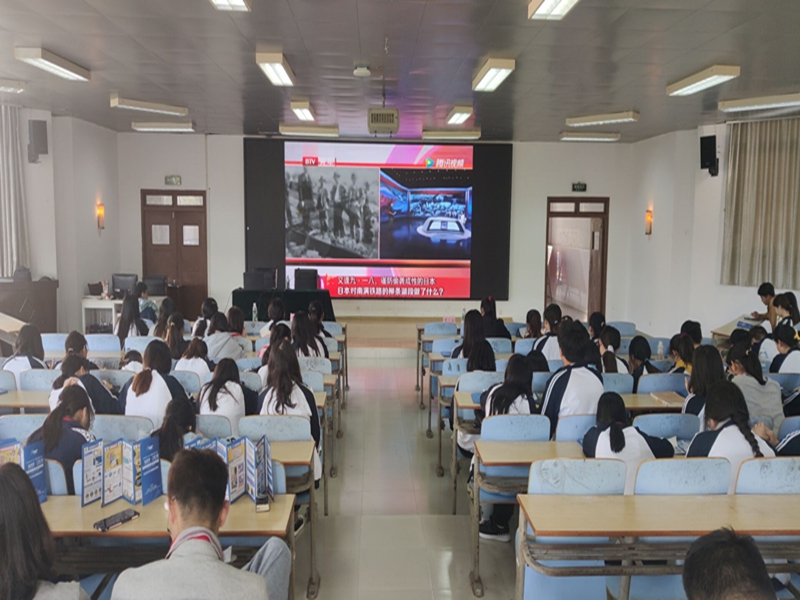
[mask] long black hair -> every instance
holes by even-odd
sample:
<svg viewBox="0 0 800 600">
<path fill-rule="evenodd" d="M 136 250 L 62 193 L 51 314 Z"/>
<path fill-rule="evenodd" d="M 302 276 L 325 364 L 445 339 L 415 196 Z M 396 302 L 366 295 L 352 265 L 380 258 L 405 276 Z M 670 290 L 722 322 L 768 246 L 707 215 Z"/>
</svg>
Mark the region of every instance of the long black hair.
<svg viewBox="0 0 800 600">
<path fill-rule="evenodd" d="M 214 315 L 218 313 L 218 305 L 215 299 L 211 297 L 206 297 L 201 306 L 202 319 L 198 325 L 194 335 L 201 337 L 205 336 L 208 323 Z"/>
<path fill-rule="evenodd" d="M 88 350 L 88 344 L 85 336 L 78 331 L 74 330 L 67 335 L 65 342 L 65 356 L 74 355 L 81 355 Z"/>
<path fill-rule="evenodd" d="M 294 316 L 292 323 L 292 334 L 293 340 L 296 346 L 304 356 L 312 356 L 312 348 L 318 348 L 313 329 L 314 326 L 309 319 L 308 314 L 304 311 L 298 311 Z"/>
<path fill-rule="evenodd" d="M 124 349 L 124 343 L 129 334 L 131 328 L 137 329 L 140 319 L 140 315 L 138 298 L 127 292 L 123 299 L 121 315 L 119 319 L 118 325 L 117 335 L 120 341 L 120 347 Z"/>
<path fill-rule="evenodd" d="M 245 323 L 244 315 L 241 309 L 236 306 L 232 306 L 228 311 L 227 318 L 229 329 L 232 333 L 243 335 L 244 333 L 244 321 Z"/>
<path fill-rule="evenodd" d="M 755 378 L 761 386 L 766 384 L 763 374 L 763 370 L 757 352 L 753 351 L 752 347 L 747 341 L 737 343 L 732 347 L 727 356 L 728 363 L 737 362 L 744 370 L 747 374 Z"/>
<path fill-rule="evenodd" d="M 629 358 L 632 366 L 634 360 L 638 360 L 644 367 L 647 373 L 660 373 L 661 371 L 649 362 L 652 355 L 651 347 L 647 339 L 642 336 L 635 336 L 631 341 L 629 347 Z"/>
<path fill-rule="evenodd" d="M 694 345 L 690 336 L 684 333 L 674 335 L 670 340 L 668 351 L 671 357 L 677 355 L 678 358 L 683 361 L 686 366 L 691 365 L 694 352 Z"/>
<path fill-rule="evenodd" d="M 504 375 L 504 382 L 494 390 L 492 397 L 491 415 L 500 415 L 507 414 L 514 401 L 520 396 L 532 397 L 532 379 L 533 373 L 531 364 L 524 355 L 513 354 L 509 360 Z"/>
<path fill-rule="evenodd" d="M 623 398 L 616 392 L 605 392 L 601 396 L 598 402 L 596 421 L 598 427 L 609 426 L 610 446 L 613 453 L 619 453 L 625 448 L 625 437 L 623 429 L 628 425 L 626 409 Z"/>
<path fill-rule="evenodd" d="M 64 389 L 60 395 L 60 401 L 53 411 L 48 415 L 41 429 L 31 435 L 29 440 L 38 439 L 37 433 L 41 432 L 41 438 L 44 442 L 45 453 L 49 453 L 58 446 L 63 433 L 62 422 L 65 418 L 71 418 L 84 409 L 87 409 L 90 422 L 93 418 L 94 413 L 92 405 L 87 393 L 81 386 L 73 385 Z"/>
<path fill-rule="evenodd" d="M 697 396 L 706 397 L 708 393 L 710 386 L 716 382 L 725 380 L 725 372 L 724 367 L 720 353 L 715 347 L 708 345 L 700 345 L 694 351 L 692 361 L 692 371 L 688 386 L 688 390 Z"/>
<path fill-rule="evenodd" d="M 549 326 L 550 333 L 557 334 L 558 332 L 558 327 L 562 319 L 562 312 L 560 306 L 554 303 L 552 303 L 546 307 L 543 314 L 543 319 Z"/>
<path fill-rule="evenodd" d="M 14 343 L 14 352 L 12 356 L 32 356 L 43 362 L 45 355 L 41 335 L 37 327 L 32 324 L 25 324 L 20 329 Z"/>
<path fill-rule="evenodd" d="M 488 341 L 482 340 L 475 345 L 467 360 L 467 372 L 478 371 L 494 371 L 496 367 L 496 362 L 493 349 Z"/>
<path fill-rule="evenodd" d="M 137 396 L 139 396 L 149 391 L 153 378 L 152 373 L 153 369 L 163 376 L 170 372 L 172 365 L 172 359 L 169 348 L 166 343 L 160 340 L 152 340 L 146 348 L 143 359 L 143 370 L 139 373 L 135 375 L 130 388 Z"/>
<path fill-rule="evenodd" d="M 216 412 L 218 408 L 217 396 L 221 389 L 225 387 L 228 382 L 233 382 L 240 385 L 239 371 L 235 361 L 229 358 L 224 358 L 217 363 L 213 373 L 212 380 L 204 385 L 201 391 L 201 399 L 208 390 L 208 396 L 207 398 L 211 411 Z M 198 412 L 200 408 L 200 404 L 198 401 Z"/>
<path fill-rule="evenodd" d="M 276 401 L 276 411 L 280 414 L 284 414 L 287 408 L 296 408 L 290 399 L 294 385 L 302 380 L 299 364 L 296 354 L 290 343 L 282 340 L 277 347 L 271 350 L 268 365 L 268 386 L 272 388 Z"/>
<path fill-rule="evenodd" d="M 472 351 L 479 342 L 486 340 L 485 331 L 483 325 L 483 319 L 479 311 L 472 309 L 465 314 L 463 328 L 463 340 L 461 356 L 468 359 Z"/>
<path fill-rule="evenodd" d="M 601 312 L 593 312 L 589 318 L 588 324 L 589 326 L 591 339 L 595 339 L 599 337 L 602 331 L 606 324 L 605 317 Z"/>
<path fill-rule="evenodd" d="M 736 426 L 751 446 L 755 458 L 764 457 L 749 424 L 750 417 L 747 405 L 742 391 L 732 382 L 722 380 L 709 385 L 705 407 L 705 421 L 713 420 L 719 423 L 729 420 Z"/>
<path fill-rule="evenodd" d="M 211 317 L 206 333 L 207 337 L 211 335 L 218 332 L 229 332 L 229 327 L 227 319 L 223 313 L 217 312 Z"/>
<path fill-rule="evenodd" d="M 268 306 L 267 313 L 269 318 L 275 323 L 281 320 L 284 320 L 286 311 L 284 303 L 282 299 L 278 297 L 274 297 Z"/>
<path fill-rule="evenodd" d="M 549 372 L 549 365 L 548 361 L 542 352 L 533 348 L 527 355 L 526 357 L 531 365 L 532 372 Z"/>
<path fill-rule="evenodd" d="M 183 449 L 183 437 L 186 433 L 196 431 L 196 416 L 194 404 L 185 397 L 181 396 L 173 399 L 167 404 L 163 421 L 160 428 L 151 433 L 151 437 L 157 437 L 159 441 L 159 448 L 160 458 L 171 462 L 177 452 Z"/>
<path fill-rule="evenodd" d="M 600 332 L 599 337 L 600 342 L 606 350 L 602 355 L 602 364 L 604 372 L 609 373 L 618 373 L 618 365 L 615 353 L 620 348 L 621 340 L 621 336 L 619 330 L 612 326 L 604 326 Z"/>
<path fill-rule="evenodd" d="M 77 375 L 82 369 L 88 373 L 90 366 L 88 360 L 77 354 L 69 354 L 60 364 L 61 375 L 53 381 L 52 389 L 57 390 L 63 387 L 66 380 Z"/>
<path fill-rule="evenodd" d="M 492 319 L 493 322 L 496 318 L 496 302 L 492 296 L 487 296 L 482 299 L 480 306 L 484 318 Z"/>
<path fill-rule="evenodd" d="M 311 321 L 315 328 L 315 334 L 320 334 L 324 328 L 323 324 L 324 318 L 324 309 L 321 301 L 317 300 L 314 300 L 309 303 L 308 310 L 308 314 Z"/>
<path fill-rule="evenodd" d="M 800 320 L 800 310 L 798 310 L 798 305 L 796 297 L 793 292 L 786 292 L 776 295 L 772 303 L 775 308 L 782 308 L 788 312 L 793 325 L 797 325 Z"/>
<path fill-rule="evenodd" d="M 199 338 L 193 338 L 181 358 L 188 359 L 186 360 L 197 358 L 206 359 L 208 355 L 207 345 L 205 341 Z"/>
<path fill-rule="evenodd" d="M 781 342 L 790 349 L 797 347 L 798 343 L 797 338 L 798 332 L 792 327 L 788 325 L 778 325 L 773 333 L 773 337 L 776 343 Z"/>
<path fill-rule="evenodd" d="M 270 333 L 270 341 L 262 357 L 262 366 L 267 365 L 268 363 L 270 353 L 272 348 L 278 346 L 281 341 L 286 340 L 291 342 L 291 330 L 285 323 L 276 323 L 273 327 Z"/>
<path fill-rule="evenodd" d="M 157 320 L 154 328 L 153 335 L 164 339 L 166 339 L 168 331 L 168 321 L 171 315 L 177 310 L 174 302 L 170 297 L 165 297 L 162 302 L 159 308 Z"/>
<path fill-rule="evenodd" d="M 169 317 L 167 323 L 167 328 L 164 337 L 166 343 L 170 350 L 171 355 L 173 359 L 180 359 L 182 355 L 184 340 L 184 320 L 181 313 L 174 311 Z"/>
<path fill-rule="evenodd" d="M 526 324 L 528 332 L 531 338 L 537 338 L 542 336 L 542 318 L 540 312 L 536 309 L 530 309 L 526 315 Z"/>
</svg>

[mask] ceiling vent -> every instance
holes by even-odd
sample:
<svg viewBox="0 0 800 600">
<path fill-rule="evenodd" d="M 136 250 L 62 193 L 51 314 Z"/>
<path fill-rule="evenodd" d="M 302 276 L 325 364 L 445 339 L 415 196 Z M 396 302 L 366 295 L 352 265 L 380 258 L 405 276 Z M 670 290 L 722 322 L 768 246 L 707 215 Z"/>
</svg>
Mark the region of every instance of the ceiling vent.
<svg viewBox="0 0 800 600">
<path fill-rule="evenodd" d="M 397 133 L 399 129 L 399 112 L 397 109 L 377 108 L 372 108 L 368 110 L 368 129 L 370 134 L 378 135 L 383 134 L 393 135 Z"/>
</svg>

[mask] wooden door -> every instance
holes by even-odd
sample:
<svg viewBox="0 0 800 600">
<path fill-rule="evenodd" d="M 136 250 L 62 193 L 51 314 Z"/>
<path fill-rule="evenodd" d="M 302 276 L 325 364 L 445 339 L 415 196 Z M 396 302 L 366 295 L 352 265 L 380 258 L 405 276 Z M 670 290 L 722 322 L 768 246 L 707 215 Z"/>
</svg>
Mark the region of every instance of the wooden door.
<svg viewBox="0 0 800 600">
<path fill-rule="evenodd" d="M 176 306 L 186 319 L 195 319 L 199 314 L 201 303 L 208 293 L 207 268 L 206 199 L 204 191 L 184 191 L 180 192 L 151 190 L 142 190 L 143 276 L 166 276 L 168 285 L 173 286 L 173 296 L 177 296 Z"/>
</svg>

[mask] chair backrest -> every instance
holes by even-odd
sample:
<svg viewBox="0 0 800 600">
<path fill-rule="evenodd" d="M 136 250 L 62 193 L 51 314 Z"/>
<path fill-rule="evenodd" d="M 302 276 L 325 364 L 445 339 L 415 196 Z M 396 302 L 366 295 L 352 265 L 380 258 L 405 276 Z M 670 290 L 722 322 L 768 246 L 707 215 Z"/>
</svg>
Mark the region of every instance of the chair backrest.
<svg viewBox="0 0 800 600">
<path fill-rule="evenodd" d="M 800 416 L 792 416 L 784 419 L 781 424 L 778 435 L 778 440 L 783 440 L 786 436 L 795 431 L 800 430 Z"/>
<path fill-rule="evenodd" d="M 249 320 L 244 322 L 245 335 L 252 336 L 260 335 L 260 330 L 268 324 L 266 322 Z"/>
<path fill-rule="evenodd" d="M 121 370 L 93 370 L 89 372 L 97 379 L 102 382 L 107 382 L 114 387 L 121 388 L 131 379 L 135 376 L 135 373 L 131 371 Z"/>
<path fill-rule="evenodd" d="M 634 494 L 657 495 L 690 495 L 727 494 L 731 475 L 731 463 L 725 458 L 689 458 L 687 459 L 658 459 L 645 461 L 640 464 L 636 477 Z"/>
<path fill-rule="evenodd" d="M 302 374 L 303 381 L 311 390 L 315 392 L 319 392 L 324 391 L 324 379 L 322 374 L 318 372 L 312 371 L 303 371 Z"/>
<path fill-rule="evenodd" d="M 703 338 L 702 339 L 702 345 L 709 345 L 715 347 L 716 347 L 716 343 L 714 339 L 712 338 L 705 337 Z"/>
<path fill-rule="evenodd" d="M 495 354 L 504 354 L 512 352 L 512 344 L 510 339 L 504 338 L 491 337 L 486 339 L 490 344 Z"/>
<path fill-rule="evenodd" d="M 339 349 L 338 341 L 336 339 L 327 337 L 322 337 L 329 353 L 333 352 L 337 352 Z"/>
<path fill-rule="evenodd" d="M 553 374 L 550 372 L 533 372 L 532 391 L 537 394 L 542 394 L 545 392 L 547 384 L 552 376 Z"/>
<path fill-rule="evenodd" d="M 41 336 L 43 349 L 46 353 L 53 352 L 64 352 L 65 343 L 68 334 L 60 333 L 42 333 Z"/>
<path fill-rule="evenodd" d="M 530 353 L 533 347 L 535 340 L 532 338 L 525 338 L 517 340 L 514 346 L 514 353 L 519 354 L 526 355 Z"/>
<path fill-rule="evenodd" d="M 42 426 L 47 416 L 46 414 L 27 414 L 25 415 L 6 415 L 0 417 L 0 440 L 5 439 L 13 439 L 24 443 L 33 432 Z"/>
<path fill-rule="evenodd" d="M 562 360 L 558 359 L 559 360 L 548 360 L 548 365 L 550 373 L 555 372 L 565 366 Z"/>
<path fill-rule="evenodd" d="M 202 384 L 198 375 L 192 371 L 187 371 L 177 370 L 170 373 L 182 386 L 187 393 L 187 394 L 194 395 L 199 394 Z"/>
<path fill-rule="evenodd" d="M 468 359 L 461 358 L 457 359 L 448 359 L 443 362 L 442 369 L 442 375 L 447 376 L 459 375 L 462 373 L 466 372 Z"/>
<path fill-rule="evenodd" d="M 135 416 L 115 415 L 96 415 L 92 429 L 92 433 L 99 439 L 103 439 L 110 442 L 121 438 L 130 441 L 135 441 L 147 437 L 155 427 L 149 418 Z"/>
<path fill-rule="evenodd" d="M 260 358 L 256 357 L 249 358 L 240 359 L 236 361 L 237 367 L 239 371 L 256 371 L 262 366 Z"/>
<path fill-rule="evenodd" d="M 626 465 L 622 461 L 610 459 L 551 459 L 533 463 L 530 468 L 528 487 L 528 494 L 559 495 L 620 495 L 624 493 L 626 478 Z"/>
<path fill-rule="evenodd" d="M 48 496 L 63 496 L 68 494 L 68 488 L 64 469 L 61 463 L 55 460 L 49 459 L 45 459 L 45 469 L 47 489 Z"/>
<path fill-rule="evenodd" d="M 440 354 L 444 356 L 450 356 L 453 350 L 461 341 L 454 339 L 446 339 L 434 340 L 432 346 L 432 354 L 436 355 Z"/>
<path fill-rule="evenodd" d="M 0 370 L 0 390 L 13 391 L 17 389 L 16 380 L 14 373 L 10 371 Z"/>
<path fill-rule="evenodd" d="M 251 438 L 254 442 L 266 435 L 270 442 L 295 441 L 301 441 L 313 439 L 311 435 L 310 422 L 307 418 L 296 415 L 256 415 L 242 418 L 239 422 L 239 429 L 240 435 Z"/>
<path fill-rule="evenodd" d="M 301 371 L 315 371 L 324 374 L 332 374 L 332 367 L 331 362 L 329 359 L 322 357 L 298 357 L 298 361 L 300 366 Z"/>
<path fill-rule="evenodd" d="M 212 439 L 217 438 L 225 439 L 232 437 L 232 428 L 230 420 L 225 415 L 204 415 L 197 415 L 197 430 L 206 438 Z"/>
<path fill-rule="evenodd" d="M 507 359 L 499 359 L 495 361 L 495 370 L 498 372 L 504 373 L 508 364 L 509 360 Z"/>
<path fill-rule="evenodd" d="M 262 337 L 255 341 L 254 347 L 256 353 L 260 354 L 262 348 L 269 345 L 270 338 L 266 337 Z"/>
<path fill-rule="evenodd" d="M 249 372 L 240 372 L 239 375 L 241 384 L 251 390 L 256 392 L 260 392 L 262 387 L 262 382 L 261 378 L 257 373 Z"/>
<path fill-rule="evenodd" d="M 578 442 L 582 440 L 588 430 L 596 424 L 596 415 L 591 414 L 585 415 L 571 415 L 560 417 L 556 426 L 555 441 L 564 442 L 574 441 Z"/>
<path fill-rule="evenodd" d="M 800 494 L 800 457 L 778 457 L 776 458 L 755 458 L 744 461 L 740 468 L 736 484 L 736 494 Z"/>
<path fill-rule="evenodd" d="M 615 327 L 619 332 L 621 337 L 632 337 L 636 335 L 636 325 L 631 322 L 620 321 L 618 322 L 608 322 L 607 326 Z"/>
<path fill-rule="evenodd" d="M 55 380 L 61 375 L 60 371 L 45 369 L 30 369 L 19 374 L 20 390 L 43 391 L 50 391 Z"/>
<path fill-rule="evenodd" d="M 700 429 L 700 421 L 697 415 L 689 414 L 680 414 L 662 413 L 660 414 L 654 414 L 640 415 L 634 419 L 633 425 L 644 433 L 652 436 L 664 438 L 670 438 L 675 437 L 679 440 L 691 440 Z"/>
<path fill-rule="evenodd" d="M 323 326 L 330 334 L 335 336 L 343 333 L 342 325 L 340 323 L 328 321 L 323 321 Z"/>
<path fill-rule="evenodd" d="M 423 334 L 428 335 L 457 335 L 458 331 L 458 327 L 455 323 L 439 322 L 425 323 Z"/>
<path fill-rule="evenodd" d="M 641 394 L 645 394 L 657 391 L 673 391 L 684 397 L 687 395 L 686 384 L 686 378 L 684 374 L 653 373 L 645 375 L 640 378 L 638 384 L 637 393 Z"/>
<path fill-rule="evenodd" d="M 459 388 L 461 391 L 476 392 L 482 392 L 497 383 L 502 383 L 503 379 L 503 373 L 493 372 L 473 371 L 475 372 L 466 372 L 462 374 L 459 380 Z"/>
<path fill-rule="evenodd" d="M 515 322 L 511 322 L 503 322 L 506 328 L 512 337 L 520 337 L 520 329 L 526 329 L 526 323 Z"/>
<path fill-rule="evenodd" d="M 120 345 L 119 338 L 115 335 L 106 333 L 106 334 L 86 334 L 87 345 L 89 352 L 114 352 L 120 350 Z"/>
<path fill-rule="evenodd" d="M 130 337 L 131 336 L 125 338 L 124 347 L 124 351 L 136 350 L 143 354 L 150 343 L 157 340 L 161 340 L 161 338 L 150 336 L 138 336 Z"/>
<path fill-rule="evenodd" d="M 670 369 L 674 366 L 674 362 L 665 358 L 664 360 L 651 360 L 649 363 L 658 369 L 663 373 L 668 373 Z"/>
<path fill-rule="evenodd" d="M 800 374 L 796 373 L 765 373 L 769 378 L 778 382 L 782 389 L 787 392 L 791 392 L 800 386 Z"/>
<path fill-rule="evenodd" d="M 670 338 L 649 338 L 648 342 L 650 346 L 652 356 L 658 356 L 658 349 L 659 343 L 661 343 L 663 352 L 665 356 L 669 353 L 669 348 Z"/>
<path fill-rule="evenodd" d="M 548 417 L 541 415 L 495 415 L 484 419 L 481 426 L 481 439 L 488 441 L 548 441 L 550 436 L 550 423 Z"/>
<path fill-rule="evenodd" d="M 632 393 L 633 387 L 633 378 L 630 374 L 624 373 L 603 373 L 603 383 L 604 391 L 609 392 L 616 392 L 620 394 L 627 394 Z"/>
<path fill-rule="evenodd" d="M 83 474 L 82 471 L 82 460 L 78 459 L 73 465 L 73 476 L 75 495 L 80 497 L 82 494 Z"/>
<path fill-rule="evenodd" d="M 620 356 L 623 357 L 627 357 L 629 353 L 630 348 L 630 344 L 631 338 L 622 338 L 620 342 L 620 347 L 614 351 Z"/>
</svg>

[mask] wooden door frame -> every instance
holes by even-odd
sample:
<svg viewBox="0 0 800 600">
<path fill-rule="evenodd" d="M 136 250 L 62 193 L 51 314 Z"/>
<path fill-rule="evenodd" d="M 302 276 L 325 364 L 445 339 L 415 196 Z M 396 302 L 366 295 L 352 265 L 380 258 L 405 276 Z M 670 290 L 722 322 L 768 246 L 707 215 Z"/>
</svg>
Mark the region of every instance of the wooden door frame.
<svg viewBox="0 0 800 600">
<path fill-rule="evenodd" d="M 608 241 L 609 207 L 610 197 L 547 197 L 546 228 L 545 269 L 544 303 L 547 304 L 547 288 L 548 264 L 547 249 L 550 245 L 550 235 L 549 226 L 551 217 L 576 218 L 602 218 L 603 222 L 602 250 L 603 264 L 602 277 L 601 312 L 605 315 L 606 309 L 608 254 Z M 555 202 L 574 203 L 574 212 L 553 212 L 550 205 Z M 580 212 L 580 205 L 585 203 L 602 203 L 604 207 L 603 212 Z"/>
</svg>

